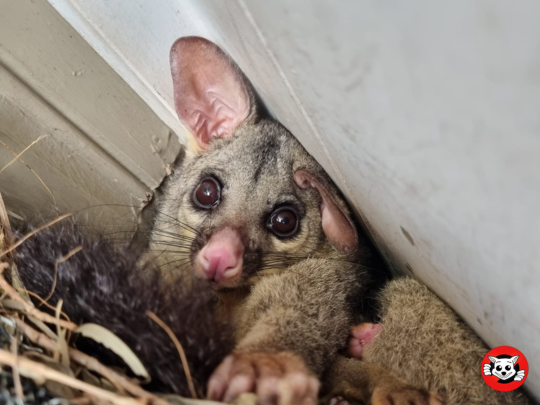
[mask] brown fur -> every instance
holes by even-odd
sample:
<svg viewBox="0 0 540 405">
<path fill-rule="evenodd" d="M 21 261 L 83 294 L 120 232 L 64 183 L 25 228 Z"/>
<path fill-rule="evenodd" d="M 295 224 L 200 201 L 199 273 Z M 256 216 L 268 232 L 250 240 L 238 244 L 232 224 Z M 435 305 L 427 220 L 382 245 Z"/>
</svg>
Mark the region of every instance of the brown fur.
<svg viewBox="0 0 540 405">
<path fill-rule="evenodd" d="M 217 63 L 221 75 L 233 75 L 226 82 L 244 83 L 245 89 L 236 93 L 247 95 L 250 107 L 248 116 L 234 131 L 207 142 L 209 125 L 198 139 L 197 148 L 189 152 L 183 162 L 177 167 L 160 206 L 151 239 L 151 250 L 158 253 L 162 273 L 172 281 L 187 278 L 184 274 L 196 269 L 195 257 L 216 231 L 229 226 L 239 231 L 245 247 L 241 277 L 219 285 L 216 294 L 220 300 L 219 312 L 235 314 L 237 343 L 234 353 L 234 365 L 215 374 L 214 384 L 218 399 L 232 395 L 237 391 L 226 393 L 224 386 L 233 384 L 235 378 L 257 369 L 257 361 L 270 354 L 285 373 L 291 357 L 282 355 L 291 352 L 306 365 L 310 375 L 320 376 L 340 349 L 345 346 L 351 323 L 369 319 L 371 301 L 368 291 L 376 291 L 373 279 L 386 277 L 383 267 L 370 278 L 364 269 L 378 266 L 371 256 L 371 247 L 367 240 L 358 236 L 354 227 L 350 228 L 346 240 L 342 241 L 330 219 L 323 224 L 321 214 L 332 203 L 331 215 L 345 215 L 337 223 L 350 227 L 350 215 L 345 203 L 322 168 L 281 124 L 262 115 L 253 95 L 251 87 L 234 65 L 216 46 L 202 39 L 191 38 L 178 41 L 173 47 L 171 58 L 175 86 L 181 86 L 174 97 L 180 118 L 187 117 L 183 122 L 192 130 L 196 115 L 183 102 L 183 96 L 199 105 L 205 103 L 190 92 L 190 88 L 204 88 L 204 82 L 191 83 L 185 78 L 202 77 L 213 80 L 207 69 L 207 63 Z M 265 227 L 265 218 L 282 203 L 294 205 L 300 214 L 300 231 L 290 239 L 279 239 Z M 222 200 L 215 209 L 203 210 L 193 203 L 193 191 L 205 176 L 217 178 L 222 188 Z M 193 63 L 204 63 L 200 74 L 183 59 L 195 58 Z M 348 255 L 337 253 L 347 251 L 351 241 L 358 247 Z M 294 173 L 303 172 L 301 188 L 295 181 Z M 219 102 L 219 86 L 214 84 L 213 90 Z M 325 232 L 332 232 L 333 246 Z M 305 376 L 305 384 L 310 384 L 310 376 Z M 252 371 L 237 371 L 252 366 Z M 200 110 L 209 110 L 205 104 Z"/>
<path fill-rule="evenodd" d="M 415 280 L 408 278 L 401 278 L 390 282 L 380 295 L 382 309 L 381 316 L 382 331 L 365 349 L 363 363 L 382 365 L 414 385 L 436 393 L 444 397 L 447 405 L 483 404 L 504 405 L 529 403 L 522 391 L 500 392 L 494 390 L 484 383 L 481 376 L 481 361 L 489 349 L 459 318 L 455 313 L 424 286 Z"/>
<path fill-rule="evenodd" d="M 325 379 L 325 383 L 328 394 L 323 398 L 322 403 L 334 402 L 342 405 L 371 403 L 373 405 L 405 405 L 418 404 L 441 405 L 445 403 L 441 397 L 424 389 L 419 389 L 413 386 L 406 380 L 397 376 L 386 368 L 376 363 L 371 363 L 350 358 L 338 357 Z"/>
<path fill-rule="evenodd" d="M 348 331 L 354 318 L 350 305 L 352 298 L 351 294 L 362 293 L 362 286 L 357 273 L 359 269 L 353 264 L 348 264 L 338 260 L 324 259 L 307 259 L 292 267 L 285 273 L 264 278 L 253 288 L 250 298 L 246 300 L 237 316 L 237 337 L 239 342 L 235 351 L 241 353 L 247 352 L 288 350 L 299 354 L 306 362 L 310 369 L 320 376 L 327 366 L 328 358 L 333 358 L 344 343 L 344 331 Z"/>
</svg>

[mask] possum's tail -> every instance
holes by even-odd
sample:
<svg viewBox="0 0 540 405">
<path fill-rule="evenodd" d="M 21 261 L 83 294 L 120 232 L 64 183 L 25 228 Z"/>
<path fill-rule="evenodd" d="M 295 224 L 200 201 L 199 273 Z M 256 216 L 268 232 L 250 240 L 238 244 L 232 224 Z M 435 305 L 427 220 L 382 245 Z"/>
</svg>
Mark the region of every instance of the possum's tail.
<svg viewBox="0 0 540 405">
<path fill-rule="evenodd" d="M 127 250 L 119 250 L 103 239 L 85 235 L 73 224 L 45 229 L 23 243 L 14 253 L 15 261 L 24 287 L 42 297 L 48 296 L 54 285 L 55 263 L 79 245 L 83 249 L 57 265 L 57 278 L 53 295 L 48 302 L 54 306 L 62 298 L 64 311 L 74 323 L 96 323 L 108 329 L 125 342 L 139 358 L 153 378 L 149 389 L 189 396 L 188 385 L 177 350 L 164 330 L 146 315 L 146 311 L 152 311 L 170 327 L 183 346 L 197 390 L 204 393 L 206 383 L 211 373 L 232 348 L 232 334 L 228 327 L 214 318 L 211 308 L 211 297 L 207 289 L 195 286 L 187 288 L 184 284 L 167 285 L 158 272 L 138 267 L 136 257 Z M 79 349 L 97 357 L 106 364 L 117 363 L 119 359 L 106 349 L 90 340 L 79 337 L 76 343 Z"/>
</svg>

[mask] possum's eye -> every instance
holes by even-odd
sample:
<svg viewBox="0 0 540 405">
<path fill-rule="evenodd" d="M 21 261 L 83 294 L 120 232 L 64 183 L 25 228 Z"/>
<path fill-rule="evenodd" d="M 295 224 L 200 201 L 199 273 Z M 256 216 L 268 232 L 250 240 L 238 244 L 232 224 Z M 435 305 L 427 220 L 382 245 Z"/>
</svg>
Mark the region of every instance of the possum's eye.
<svg viewBox="0 0 540 405">
<path fill-rule="evenodd" d="M 502 369 L 502 367 L 501 366 L 497 366 L 496 369 L 497 371 L 501 371 Z"/>
<path fill-rule="evenodd" d="M 507 365 L 505 368 L 508 372 L 511 368 L 511 367 Z"/>
<path fill-rule="evenodd" d="M 193 195 L 193 200 L 197 206 L 206 209 L 210 209 L 215 207 L 219 204 L 221 197 L 221 187 L 219 183 L 213 177 L 208 177 L 203 179 L 195 189 Z"/>
<path fill-rule="evenodd" d="M 289 206 L 283 206 L 276 209 L 268 218 L 266 226 L 270 230 L 278 237 L 285 238 L 293 236 L 297 233 L 298 229 L 299 222 L 298 218 L 298 214 L 295 209 Z"/>
</svg>

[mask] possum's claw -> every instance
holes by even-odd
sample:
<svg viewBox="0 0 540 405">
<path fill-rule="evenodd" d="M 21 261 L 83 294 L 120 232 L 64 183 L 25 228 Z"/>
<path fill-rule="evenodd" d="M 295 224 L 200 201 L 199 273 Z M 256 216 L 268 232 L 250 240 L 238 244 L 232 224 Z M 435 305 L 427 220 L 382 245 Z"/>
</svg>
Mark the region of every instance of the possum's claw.
<svg viewBox="0 0 540 405">
<path fill-rule="evenodd" d="M 259 403 L 273 405 L 315 405 L 319 388 L 319 381 L 310 373 L 302 360 L 297 356 L 287 351 L 275 354 L 260 353 L 242 354 L 234 354 L 227 357 L 212 375 L 208 385 L 208 397 L 213 400 L 220 400 L 226 402 L 231 402 L 242 393 L 253 392 L 257 394 Z"/>
<path fill-rule="evenodd" d="M 371 404 L 374 405 L 444 405 L 445 403 L 443 399 L 435 394 L 431 394 L 424 390 L 412 387 L 408 388 L 399 387 L 397 390 L 390 390 L 382 388 L 376 388 L 371 399 Z"/>
<path fill-rule="evenodd" d="M 378 335 L 382 330 L 382 325 L 378 324 L 368 323 L 363 323 L 353 327 L 351 330 L 352 337 L 350 337 L 348 345 L 348 354 L 352 357 L 358 359 L 362 359 L 365 347 L 373 341 Z"/>
</svg>

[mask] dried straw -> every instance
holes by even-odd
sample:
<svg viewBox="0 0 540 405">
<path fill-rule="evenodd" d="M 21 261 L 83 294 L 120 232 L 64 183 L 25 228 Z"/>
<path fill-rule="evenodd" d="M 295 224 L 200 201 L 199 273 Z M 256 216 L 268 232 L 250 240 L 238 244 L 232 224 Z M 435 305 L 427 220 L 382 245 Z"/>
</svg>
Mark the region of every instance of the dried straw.
<svg viewBox="0 0 540 405">
<path fill-rule="evenodd" d="M 33 168 L 28 165 L 22 158 L 5 143 L 1 140 L 0 139 L 0 144 L 6 148 L 12 155 L 16 157 L 18 156 L 20 162 L 24 164 L 36 177 L 41 183 L 48 192 L 50 195 L 52 199 L 55 206 L 57 205 L 56 199 L 54 195 L 50 189 L 40 176 L 35 172 Z M 19 219 L 23 219 L 20 216 Z M 18 217 L 17 215 L 14 216 Z"/>
<path fill-rule="evenodd" d="M 154 404 L 161 404 L 165 405 L 166 401 L 162 400 L 133 383 L 127 378 L 121 375 L 107 367 L 94 358 L 73 348 L 68 349 L 69 356 L 73 361 L 102 376 L 112 382 L 115 382 L 131 395 L 138 397 L 151 399 Z M 31 341 L 35 344 L 50 351 L 56 350 L 56 343 L 44 334 L 37 331 L 21 320 L 14 318 L 19 331 Z"/>
<path fill-rule="evenodd" d="M 47 135 L 43 135 L 41 136 L 35 140 L 22 151 L 17 155 L 6 165 L 0 170 L 0 174 L 6 169 L 18 160 L 19 160 L 20 156 L 23 154 L 33 146 L 44 138 Z"/>
<path fill-rule="evenodd" d="M 0 263 L 0 286 L 12 299 L 20 304 L 24 309 L 27 314 L 32 316 L 39 320 L 47 323 L 54 324 L 73 331 L 73 330 L 77 329 L 77 325 L 75 323 L 56 318 L 48 314 L 42 312 L 37 309 L 30 304 L 22 298 L 19 294 L 5 279 L 3 273 L 5 269 L 9 267 L 9 263 Z"/>
<path fill-rule="evenodd" d="M 181 344 L 173 332 L 167 324 L 159 318 L 156 314 L 151 311 L 146 311 L 146 315 L 159 325 L 167 334 L 173 342 L 179 354 L 181 360 L 188 384 L 192 398 L 197 399 L 197 396 L 193 381 L 190 370 L 185 353 Z"/>
<path fill-rule="evenodd" d="M 34 379 L 37 377 L 46 380 L 54 381 L 84 392 L 100 399 L 108 401 L 116 405 L 141 405 L 141 402 L 133 398 L 118 395 L 114 393 L 92 385 L 57 371 L 41 363 L 36 362 L 23 357 L 16 356 L 7 351 L 0 349 L 0 363 L 11 366 L 13 368 L 18 368 L 19 373 L 26 377 Z M 159 402 L 145 401 L 146 404 L 157 404 Z"/>
<path fill-rule="evenodd" d="M 64 219 L 73 215 L 69 213 L 60 216 L 51 221 L 44 225 L 30 232 L 14 244 L 7 249 L 0 252 L 0 258 L 6 255 L 15 249 L 31 237 L 42 230 L 47 228 Z"/>
</svg>

